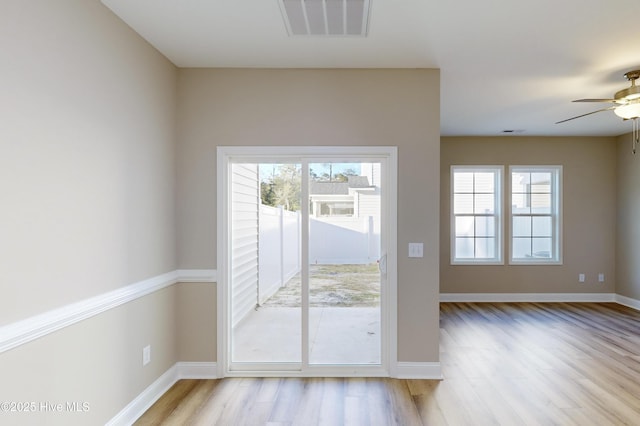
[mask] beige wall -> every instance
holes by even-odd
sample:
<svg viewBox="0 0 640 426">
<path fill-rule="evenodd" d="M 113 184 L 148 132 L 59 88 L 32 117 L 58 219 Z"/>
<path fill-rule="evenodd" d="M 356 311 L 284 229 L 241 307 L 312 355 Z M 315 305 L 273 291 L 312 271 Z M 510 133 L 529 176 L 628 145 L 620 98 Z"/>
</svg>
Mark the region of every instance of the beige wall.
<svg viewBox="0 0 640 426">
<path fill-rule="evenodd" d="M 3 206 L 0 210 L 0 295 L 0 326 L 76 302 L 154 276 L 176 269 L 175 232 L 175 118 L 177 69 L 96 0 L 3 0 L 0 4 L 0 118 L 0 192 Z M 104 424 L 177 360 L 175 340 L 175 289 L 171 288 L 128 304 L 22 346 L 0 354 L 0 401 L 88 401 L 91 412 L 72 416 L 57 413 L 48 417 L 48 424 Z M 27 415 L 7 419 L 3 414 L 0 423 L 45 424 Z M 143 369 L 141 363 L 142 346 L 152 343 L 152 363 Z"/>
<path fill-rule="evenodd" d="M 616 149 L 615 138 L 547 137 L 443 137 L 441 147 L 441 204 L 440 265 L 441 293 L 615 293 L 616 274 L 615 261 L 616 191 Z M 544 266 L 508 265 L 508 255 L 505 255 L 505 265 L 497 266 L 451 266 L 450 258 L 450 165 L 476 165 L 504 165 L 507 174 L 509 165 L 563 165 L 563 264 Z M 586 283 L 578 283 L 578 273 L 586 274 Z M 598 273 L 605 273 L 605 283 L 598 283 Z M 509 253 L 508 236 L 505 231 L 505 253 Z M 508 197 L 505 197 L 504 212 L 508 212 Z"/>
<path fill-rule="evenodd" d="M 178 226 L 178 255 L 180 268 L 216 268 L 216 146 L 224 145 L 395 145 L 399 147 L 398 229 L 399 263 L 399 361 L 438 361 L 438 248 L 439 134 L 439 70 L 300 70 L 182 69 L 179 75 Z M 411 242 L 425 242 L 425 258 L 407 259 L 407 243 Z M 203 324 L 198 332 L 208 336 L 215 333 L 215 324 Z M 210 308 L 215 309 L 215 301 L 211 300 Z"/>
<path fill-rule="evenodd" d="M 4 207 L 0 211 L 0 257 L 3 261 L 0 306 L 0 324 L 4 324 L 175 269 L 174 145 L 176 68 L 96 0 L 29 1 L 3 0 L 0 5 L 0 62 L 0 81 L 2 85 L 0 140 L 2 151 L 0 158 L 0 190 Z"/>
<path fill-rule="evenodd" d="M 216 285 L 211 283 L 180 283 L 178 287 L 178 291 L 176 295 L 177 343 L 178 361 L 183 362 L 212 362 L 216 360 L 216 335 L 215 331 L 217 326 L 216 307 Z"/>
<path fill-rule="evenodd" d="M 632 154 L 631 142 L 632 138 L 631 133 L 617 137 L 617 246 L 616 266 L 617 278 L 616 290 L 618 294 L 635 299 L 640 301 L 640 150 L 636 155 Z"/>
</svg>

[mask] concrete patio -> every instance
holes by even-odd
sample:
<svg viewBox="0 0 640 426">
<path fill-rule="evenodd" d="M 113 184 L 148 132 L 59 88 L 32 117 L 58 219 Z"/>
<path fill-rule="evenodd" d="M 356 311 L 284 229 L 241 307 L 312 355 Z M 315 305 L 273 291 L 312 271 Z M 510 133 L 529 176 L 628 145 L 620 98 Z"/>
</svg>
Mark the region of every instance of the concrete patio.
<svg viewBox="0 0 640 426">
<path fill-rule="evenodd" d="M 373 365 L 381 363 L 380 307 L 311 307 L 309 320 L 310 364 L 359 364 Z M 232 347 L 232 362 L 301 362 L 301 309 L 297 307 L 278 307 L 264 306 L 246 316 L 233 330 Z"/>
</svg>

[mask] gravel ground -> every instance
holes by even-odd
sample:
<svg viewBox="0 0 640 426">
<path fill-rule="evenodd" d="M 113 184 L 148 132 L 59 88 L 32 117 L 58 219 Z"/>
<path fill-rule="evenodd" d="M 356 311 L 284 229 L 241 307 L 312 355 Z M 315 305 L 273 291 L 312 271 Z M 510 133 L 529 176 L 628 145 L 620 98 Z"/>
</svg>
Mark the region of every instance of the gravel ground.
<svg viewBox="0 0 640 426">
<path fill-rule="evenodd" d="M 310 307 L 374 307 L 379 305 L 380 297 L 380 279 L 377 263 L 368 265 L 310 265 Z M 276 307 L 299 307 L 301 302 L 301 286 L 300 273 L 290 280 L 262 306 Z"/>
</svg>

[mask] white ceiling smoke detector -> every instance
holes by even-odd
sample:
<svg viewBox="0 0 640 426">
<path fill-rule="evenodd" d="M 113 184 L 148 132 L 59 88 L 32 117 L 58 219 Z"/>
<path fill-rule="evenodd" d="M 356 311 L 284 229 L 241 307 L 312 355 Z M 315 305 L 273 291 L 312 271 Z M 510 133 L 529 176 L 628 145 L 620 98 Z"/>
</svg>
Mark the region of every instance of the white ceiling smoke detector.
<svg viewBox="0 0 640 426">
<path fill-rule="evenodd" d="M 366 37 L 368 32 L 370 8 L 371 0 L 278 0 L 289 36 L 321 36 Z"/>
</svg>

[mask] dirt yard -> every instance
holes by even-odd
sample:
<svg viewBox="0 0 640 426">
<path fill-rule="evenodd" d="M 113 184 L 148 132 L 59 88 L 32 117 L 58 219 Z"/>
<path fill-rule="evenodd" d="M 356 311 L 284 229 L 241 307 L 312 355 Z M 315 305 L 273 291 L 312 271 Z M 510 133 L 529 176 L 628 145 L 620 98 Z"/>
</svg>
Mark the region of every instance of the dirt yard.
<svg viewBox="0 0 640 426">
<path fill-rule="evenodd" d="M 368 265 L 310 265 L 310 307 L 374 307 L 379 305 L 380 297 L 380 277 L 377 263 Z M 296 307 L 301 305 L 301 283 L 299 273 L 267 301 L 262 306 Z"/>
</svg>

